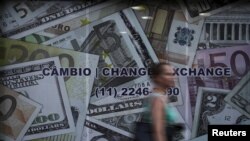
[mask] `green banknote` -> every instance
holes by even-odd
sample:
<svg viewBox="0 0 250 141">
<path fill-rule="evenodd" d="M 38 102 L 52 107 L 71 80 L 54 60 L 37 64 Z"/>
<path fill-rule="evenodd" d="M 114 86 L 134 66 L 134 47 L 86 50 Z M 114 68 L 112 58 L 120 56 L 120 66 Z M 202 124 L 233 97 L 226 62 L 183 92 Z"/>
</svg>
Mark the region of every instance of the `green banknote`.
<svg viewBox="0 0 250 141">
<path fill-rule="evenodd" d="M 90 91 L 92 87 L 94 79 L 94 76 L 98 61 L 98 56 L 90 54 L 79 52 L 63 49 L 52 47 L 36 44 L 28 43 L 20 41 L 0 38 L 0 66 L 19 63 L 23 62 L 37 60 L 52 57 L 59 56 L 60 61 L 63 68 L 67 67 L 84 68 L 90 68 L 92 73 L 88 76 L 82 77 L 64 77 L 64 79 L 71 107 L 74 120 L 76 127 L 76 131 L 80 133 L 83 127 L 82 127 L 86 113 L 87 106 L 89 101 Z M 76 132 L 75 134 L 71 136 L 78 135 Z"/>
</svg>

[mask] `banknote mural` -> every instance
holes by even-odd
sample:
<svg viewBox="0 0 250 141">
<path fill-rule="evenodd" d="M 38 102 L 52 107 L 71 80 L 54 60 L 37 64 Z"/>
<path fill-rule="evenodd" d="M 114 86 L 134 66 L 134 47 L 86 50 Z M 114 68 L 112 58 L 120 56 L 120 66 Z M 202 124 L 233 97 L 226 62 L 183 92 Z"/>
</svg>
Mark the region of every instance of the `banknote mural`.
<svg viewBox="0 0 250 141">
<path fill-rule="evenodd" d="M 173 88 L 168 91 L 168 102 L 176 116 L 176 123 L 184 124 L 184 130 L 175 134 L 174 141 L 206 141 L 208 134 L 208 125 L 250 125 L 250 6 L 250 2 L 242 0 L 202 0 L 198 1 L 192 0 L 142 0 L 118 0 L 54 1 L 40 1 L 26 0 L 24 1 L 5 1 L 0 6 L 0 141 L 23 141 L 27 140 L 40 141 L 130 141 L 134 138 L 136 122 L 140 122 L 144 115 L 145 107 L 154 85 L 148 74 L 144 74 L 142 70 L 147 70 L 152 64 L 163 62 L 171 64 L 176 70 L 189 69 L 230 68 L 230 76 L 178 75 Z M 138 75 L 123 74 L 111 75 L 109 70 L 114 70 L 117 74 L 119 69 L 124 70 L 140 70 Z"/>
</svg>

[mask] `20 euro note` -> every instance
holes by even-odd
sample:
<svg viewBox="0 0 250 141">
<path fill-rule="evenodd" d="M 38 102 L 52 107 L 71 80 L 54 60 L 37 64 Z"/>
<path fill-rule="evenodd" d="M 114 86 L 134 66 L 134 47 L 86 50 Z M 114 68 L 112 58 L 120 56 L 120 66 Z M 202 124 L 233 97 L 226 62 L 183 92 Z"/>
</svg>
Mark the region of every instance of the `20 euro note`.
<svg viewBox="0 0 250 141">
<path fill-rule="evenodd" d="M 98 56 L 79 52 L 52 47 L 24 42 L 20 41 L 0 38 L 0 51 L 2 54 L 0 60 L 1 65 L 13 64 L 28 61 L 38 60 L 44 58 L 59 56 L 62 67 L 67 68 L 75 67 L 76 68 L 90 68 L 92 72 L 90 76 L 80 77 L 64 77 L 64 81 L 66 86 L 68 96 L 73 113 L 77 130 L 78 133 L 67 135 L 73 138 L 78 137 L 81 133 L 83 128 L 82 124 L 84 123 L 84 119 L 85 117 L 90 95 L 91 89 L 93 85 L 94 80 L 94 76 L 98 61 Z"/>
<path fill-rule="evenodd" d="M 84 26 L 96 20 L 98 20 L 106 16 L 110 15 L 123 9 L 128 7 L 129 3 L 130 2 L 120 0 L 112 2 L 112 4 L 108 5 L 107 6 L 97 10 L 89 13 L 85 13 L 83 12 L 80 16 L 75 18 L 53 26 L 47 28 L 35 33 L 33 33 L 22 38 L 20 40 L 28 42 L 37 43 L 41 43 L 61 35 L 67 32 L 69 32 L 78 28 L 82 26 Z"/>
<path fill-rule="evenodd" d="M 43 43 L 43 44 L 70 49 L 82 52 L 90 53 L 100 55 L 100 59 L 98 65 L 98 69 L 101 71 L 102 68 L 107 67 L 111 68 L 120 67 L 120 68 L 125 67 L 144 68 L 155 62 L 159 62 L 151 47 L 145 35 L 139 25 L 132 22 L 130 22 L 134 20 L 132 11 L 126 9 L 111 15 L 80 28 L 62 35 L 53 39 Z M 95 94 L 95 88 L 100 87 L 116 87 L 123 84 L 128 82 L 131 85 L 136 84 L 135 81 L 138 76 L 124 77 L 105 77 L 101 75 L 101 72 L 98 72 L 98 77 L 96 78 L 92 92 L 91 102 L 95 102 L 100 101 L 105 97 L 109 96 L 108 95 L 96 97 Z"/>
<path fill-rule="evenodd" d="M 73 132 L 75 129 L 72 116 L 66 89 L 65 84 L 62 77 L 58 76 L 52 76 L 46 77 L 42 72 L 44 68 L 54 68 L 52 67 L 61 68 L 60 62 L 58 57 L 53 57 L 55 58 L 50 58 L 10 65 L 1 67 L 0 70 L 0 83 L 12 89 L 21 93 L 32 100 L 42 105 L 42 109 L 41 110 L 27 131 L 23 139 L 28 140 L 55 135 Z"/>
<path fill-rule="evenodd" d="M 21 140 L 32 123 L 38 114 L 41 108 L 41 105 L 33 101 L 14 91 L 2 85 L 0 85 L 0 116 L 0 140 L 9 141 L 13 141 L 17 140 L 17 141 Z"/>
</svg>

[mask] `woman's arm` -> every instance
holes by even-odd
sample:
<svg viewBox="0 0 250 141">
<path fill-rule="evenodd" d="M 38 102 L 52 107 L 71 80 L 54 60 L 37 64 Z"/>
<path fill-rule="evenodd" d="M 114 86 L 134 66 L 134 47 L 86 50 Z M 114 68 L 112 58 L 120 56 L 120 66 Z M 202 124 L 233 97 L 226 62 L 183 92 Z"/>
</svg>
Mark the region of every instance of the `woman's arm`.
<svg viewBox="0 0 250 141">
<path fill-rule="evenodd" d="M 157 141 L 167 141 L 166 134 L 166 122 L 164 116 L 164 104 L 161 98 L 157 97 L 153 99 L 152 104 L 152 112 L 151 110 L 152 116 L 153 125 L 154 135 L 154 140 Z"/>
</svg>

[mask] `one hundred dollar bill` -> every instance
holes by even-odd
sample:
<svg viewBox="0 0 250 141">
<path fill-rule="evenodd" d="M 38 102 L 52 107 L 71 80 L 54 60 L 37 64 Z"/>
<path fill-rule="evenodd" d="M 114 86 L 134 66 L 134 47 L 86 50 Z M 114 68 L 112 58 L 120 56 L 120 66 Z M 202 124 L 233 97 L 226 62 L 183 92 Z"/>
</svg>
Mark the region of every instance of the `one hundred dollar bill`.
<svg viewBox="0 0 250 141">
<path fill-rule="evenodd" d="M 32 100 L 42 105 L 42 109 L 41 110 L 27 131 L 23 139 L 25 140 L 29 140 L 44 137 L 61 134 L 67 133 L 74 132 L 75 128 L 71 111 L 68 98 L 66 89 L 63 77 L 57 76 L 52 76 L 46 77 L 43 73 L 43 68 L 54 68 L 52 67 L 61 68 L 60 62 L 58 57 L 53 57 L 55 58 L 50 58 L 33 61 L 11 65 L 0 67 L 0 82 L 1 84 L 21 93 Z"/>
<path fill-rule="evenodd" d="M 64 77 L 64 81 L 66 85 L 68 97 L 70 102 L 70 104 L 76 127 L 78 133 L 66 135 L 73 139 L 79 138 L 83 128 L 84 119 L 85 117 L 90 95 L 91 89 L 93 85 L 94 80 L 94 76 L 96 69 L 98 61 L 98 56 L 69 50 L 51 47 L 14 40 L 0 38 L 0 44 L 1 42 L 0 49 L 1 54 L 0 63 L 1 65 L 5 65 L 19 63 L 23 62 L 28 61 L 38 60 L 44 58 L 59 56 L 62 67 L 67 68 L 90 68 L 92 72 L 90 76 L 80 77 L 82 76 L 76 77 Z"/>
<path fill-rule="evenodd" d="M 133 136 L 131 133 L 127 132 L 115 127 L 100 121 L 93 118 L 87 116 L 86 119 L 84 126 L 83 134 L 82 135 L 82 139 L 80 140 L 85 141 L 101 140 L 114 141 L 129 141 L 133 140 Z"/>
<path fill-rule="evenodd" d="M 182 12 L 176 9 L 173 19 L 169 33 L 168 37 L 168 41 L 166 49 L 167 53 L 167 61 L 173 65 L 180 68 L 183 67 L 191 67 L 194 59 L 199 40 L 202 28 L 203 23 L 204 19 L 196 23 L 188 24 Z"/>
<path fill-rule="evenodd" d="M 52 5 L 44 12 L 40 12 L 35 18 L 26 17 L 31 20 L 21 25 L 18 24 L 18 20 L 14 19 L 13 15 L 10 14 L 12 19 L 16 20 L 17 25 L 13 28 L 9 30 L 4 29 L 6 28 L 1 28 L 1 31 L 0 36 L 5 37 L 9 37 L 14 39 L 18 39 L 39 31 L 57 24 L 64 22 L 82 15 L 84 12 L 84 16 L 87 13 L 100 9 L 114 3 L 114 1 L 110 1 L 104 2 L 107 0 L 89 0 L 85 1 L 76 1 L 70 2 L 68 1 L 46 2 L 45 6 L 47 4 Z M 25 10 L 21 8 L 19 4 L 16 8 L 19 13 L 21 14 L 25 14 L 25 13 L 21 11 Z M 40 8 L 43 9 L 43 7 Z M 51 4 L 48 3 L 53 3 Z"/>
<path fill-rule="evenodd" d="M 36 33 L 31 33 L 33 34 L 24 37 L 20 39 L 20 40 L 28 42 L 37 43 L 41 43 L 56 37 L 61 35 L 67 32 L 69 32 L 78 28 L 82 26 L 84 26 L 96 20 L 98 20 L 106 16 L 110 15 L 123 9 L 128 7 L 128 3 L 130 2 L 118 0 L 117 2 L 112 3 L 112 5 L 108 5 L 107 7 L 102 7 L 104 8 L 88 13 L 85 14 L 87 15 L 82 14 L 82 15 L 78 17 L 62 23 L 49 27 L 43 30 Z"/>
<path fill-rule="evenodd" d="M 225 97 L 225 101 L 226 101 L 235 108 L 243 114 L 249 118 L 250 118 L 250 98 L 249 94 L 250 88 L 250 70 L 240 81 L 228 95 L 229 96 Z"/>
<path fill-rule="evenodd" d="M 188 87 L 190 98 L 191 105 L 193 113 L 194 115 L 194 112 L 196 101 L 197 92 L 199 87 L 206 87 L 223 89 L 227 89 L 232 90 L 240 80 L 250 69 L 250 49 L 249 45 L 245 45 L 247 46 L 236 46 L 223 48 L 219 48 L 202 50 L 197 51 L 196 57 L 195 61 L 197 62 L 196 67 L 202 68 L 219 67 L 226 67 L 231 68 L 231 76 L 229 77 L 189 77 L 188 79 L 188 83 L 189 87 Z"/>
<path fill-rule="evenodd" d="M 135 24 L 131 21 L 135 20 L 132 11 L 127 9 L 111 15 L 102 19 L 75 30 L 67 33 L 48 41 L 42 44 L 49 45 L 70 49 L 82 52 L 95 54 L 100 56 L 98 67 L 100 70 L 105 67 L 113 68 L 116 67 L 125 67 L 144 68 L 155 62 L 158 62 L 156 55 L 155 55 L 151 46 L 139 25 L 139 23 Z M 104 77 L 98 74 L 98 76 L 95 81 L 94 88 L 92 92 L 91 102 L 101 101 L 103 97 L 107 97 L 107 95 L 97 98 L 94 93 L 95 87 L 116 87 L 123 84 L 129 82 L 131 86 L 135 84 L 136 77 Z"/>
<path fill-rule="evenodd" d="M 35 139 L 31 141 L 59 141 L 63 140 L 70 141 L 81 141 L 81 137 L 84 125 L 83 127 L 83 125 L 85 121 L 85 116 L 86 112 L 84 103 L 80 100 L 73 99 L 73 101 L 71 98 L 70 103 L 71 109 L 73 117 L 74 122 L 76 127 L 76 131 L 73 133 L 63 134 L 55 136 L 50 136 L 50 137 Z"/>
<path fill-rule="evenodd" d="M 238 111 L 230 105 L 223 99 L 229 94 L 230 90 L 219 89 L 215 88 L 210 88 L 200 87 L 198 93 L 195 111 L 192 133 L 192 137 L 198 137 L 204 135 L 208 133 L 208 125 L 211 125 L 216 124 L 214 125 L 223 124 L 248 124 L 250 123 L 250 119 Z"/>
<path fill-rule="evenodd" d="M 14 91 L 2 85 L 0 85 L 0 99 L 1 103 L 0 112 L 1 113 L 0 120 L 0 140 L 9 141 L 18 141 L 22 139 L 25 134 L 35 118 L 36 118 L 38 114 L 41 109 L 41 105 L 33 101 Z"/>
<path fill-rule="evenodd" d="M 222 1 L 212 0 L 178 0 L 178 2 L 179 2 L 187 20 L 187 21 L 191 23 L 202 19 L 205 16 L 209 16 L 223 11 L 235 7 L 241 3 L 243 3 L 239 0 Z"/>
</svg>

